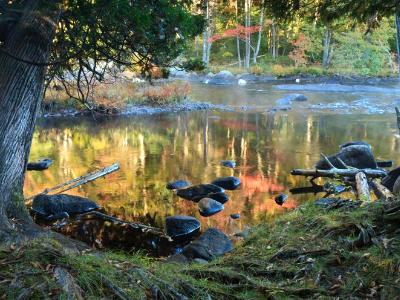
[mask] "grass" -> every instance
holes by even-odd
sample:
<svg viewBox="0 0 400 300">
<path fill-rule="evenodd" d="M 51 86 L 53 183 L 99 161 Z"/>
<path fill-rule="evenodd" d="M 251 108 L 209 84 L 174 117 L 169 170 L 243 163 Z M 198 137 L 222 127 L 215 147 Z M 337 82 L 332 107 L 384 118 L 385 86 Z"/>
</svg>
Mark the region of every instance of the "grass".
<svg viewBox="0 0 400 300">
<path fill-rule="evenodd" d="M 387 221 L 384 212 L 385 204 L 377 201 L 358 208 L 347 207 L 329 210 L 318 208 L 311 203 L 306 204 L 268 224 L 263 224 L 254 228 L 250 237 L 237 246 L 233 252 L 206 265 L 198 264 L 182 265 L 165 262 L 161 259 L 148 258 L 144 253 L 101 252 L 89 251 L 80 255 L 66 253 L 60 245 L 51 240 L 37 240 L 18 249 L 3 247 L 0 251 L 0 294 L 9 299 L 14 299 L 21 295 L 31 299 L 41 299 L 50 298 L 65 299 L 73 293 L 81 294 L 85 299 L 111 298 L 122 299 L 141 299 L 153 297 L 159 299 L 174 299 L 186 297 L 190 299 L 280 299 L 314 298 L 333 299 L 337 297 L 344 299 L 371 298 L 394 299 L 400 294 L 400 234 L 398 228 L 400 217 Z M 56 274 L 60 269 L 70 275 L 69 290 L 57 281 Z M 394 211 L 399 211 L 400 201 L 393 202 Z"/>
<path fill-rule="evenodd" d="M 190 86 L 188 83 L 176 82 L 164 82 L 151 85 L 148 83 L 136 83 L 126 80 L 121 80 L 114 83 L 104 83 L 98 84 L 93 87 L 89 101 L 94 103 L 99 111 L 114 113 L 123 110 L 127 105 L 134 104 L 143 104 L 156 106 L 180 102 L 186 100 L 190 91 Z M 87 108 L 78 101 L 72 98 L 61 88 L 57 86 L 52 86 L 46 92 L 42 105 L 42 111 L 47 112 L 54 113 L 69 109 L 74 109 L 80 111 Z"/>
</svg>

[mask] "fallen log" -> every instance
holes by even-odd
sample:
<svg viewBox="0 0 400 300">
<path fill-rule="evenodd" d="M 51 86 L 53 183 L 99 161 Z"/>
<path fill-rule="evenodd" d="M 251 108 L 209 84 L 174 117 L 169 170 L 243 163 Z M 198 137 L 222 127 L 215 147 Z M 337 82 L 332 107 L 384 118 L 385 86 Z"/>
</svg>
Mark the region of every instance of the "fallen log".
<svg viewBox="0 0 400 300">
<path fill-rule="evenodd" d="M 371 201 L 370 193 L 369 189 L 369 185 L 368 183 L 366 174 L 362 172 L 358 172 L 355 176 L 358 198 L 363 201 L 367 202 Z"/>
<path fill-rule="evenodd" d="M 85 175 L 81 176 L 60 184 L 48 189 L 46 189 L 39 194 L 50 194 L 48 193 L 59 194 L 65 192 L 69 190 L 98 179 L 99 177 L 103 177 L 118 170 L 119 168 L 119 163 L 115 163 L 107 167 L 92 172 Z M 29 203 L 36 195 L 34 195 L 24 200 Z"/>
<path fill-rule="evenodd" d="M 393 193 L 390 190 L 384 186 L 376 179 L 376 178 L 371 181 L 374 192 L 378 199 L 382 199 L 386 201 L 391 201 L 396 198 L 395 197 Z"/>
<path fill-rule="evenodd" d="M 378 178 L 386 176 L 387 172 L 385 170 L 377 169 L 359 169 L 355 168 L 347 169 L 340 169 L 334 168 L 329 170 L 309 169 L 294 169 L 291 171 L 291 175 L 298 176 L 303 176 L 316 178 L 321 177 L 326 177 L 330 178 L 339 177 L 349 177 L 354 178 L 358 172 L 363 172 L 367 177 L 374 178 Z"/>
</svg>

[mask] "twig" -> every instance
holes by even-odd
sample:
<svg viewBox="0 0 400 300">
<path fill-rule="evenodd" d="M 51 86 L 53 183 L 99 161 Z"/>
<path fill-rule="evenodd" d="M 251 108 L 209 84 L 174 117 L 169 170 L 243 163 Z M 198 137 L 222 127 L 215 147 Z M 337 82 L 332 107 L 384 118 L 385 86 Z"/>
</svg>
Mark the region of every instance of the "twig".
<svg viewBox="0 0 400 300">
<path fill-rule="evenodd" d="M 327 163 L 331 168 L 332 169 L 336 169 L 336 168 L 331 162 L 328 158 L 327 156 L 322 153 L 320 154 L 321 156 Z"/>
</svg>

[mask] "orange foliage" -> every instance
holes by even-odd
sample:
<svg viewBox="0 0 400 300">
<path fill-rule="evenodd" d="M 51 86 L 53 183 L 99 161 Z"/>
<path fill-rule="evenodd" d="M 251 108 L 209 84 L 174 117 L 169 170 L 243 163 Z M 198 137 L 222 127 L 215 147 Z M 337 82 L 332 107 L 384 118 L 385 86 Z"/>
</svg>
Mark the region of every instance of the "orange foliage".
<svg viewBox="0 0 400 300">
<path fill-rule="evenodd" d="M 289 58 L 293 60 L 295 64 L 296 67 L 301 66 L 303 66 L 307 64 L 307 59 L 306 54 L 305 52 L 310 48 L 311 44 L 311 43 L 310 39 L 303 34 L 300 34 L 298 38 L 294 42 L 293 40 L 292 44 L 295 48 L 288 54 Z"/>
</svg>

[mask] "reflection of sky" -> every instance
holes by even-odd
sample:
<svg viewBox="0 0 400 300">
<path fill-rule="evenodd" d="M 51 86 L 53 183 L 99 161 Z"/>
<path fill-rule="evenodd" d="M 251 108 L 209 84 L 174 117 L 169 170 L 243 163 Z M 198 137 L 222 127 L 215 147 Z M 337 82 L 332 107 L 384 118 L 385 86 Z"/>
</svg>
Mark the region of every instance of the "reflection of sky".
<svg viewBox="0 0 400 300">
<path fill-rule="evenodd" d="M 395 136 L 396 130 L 395 116 L 391 115 L 328 115 L 294 111 L 287 113 L 269 114 L 259 113 L 197 112 L 145 117 L 138 117 L 111 119 L 94 123 L 91 119 L 49 120 L 39 122 L 34 136 L 31 155 L 32 160 L 47 156 L 55 160 L 50 169 L 43 172 L 29 172 L 26 180 L 25 191 L 28 196 L 92 170 L 119 161 L 122 169 L 115 173 L 70 192 L 91 198 L 115 215 L 132 220 L 153 220 L 160 227 L 167 215 L 182 214 L 194 215 L 200 219 L 204 227 L 215 226 L 230 232 L 240 229 L 246 224 L 260 222 L 297 205 L 314 195 L 290 196 L 283 207 L 276 205 L 273 200 L 276 195 L 293 187 L 306 185 L 304 179 L 289 175 L 290 169 L 311 167 L 321 153 L 330 154 L 337 150 L 339 144 L 352 140 L 364 140 L 371 143 L 378 157 L 385 159 L 398 157 L 399 141 Z M 209 218 L 199 217 L 196 204 L 179 198 L 165 188 L 166 182 L 177 179 L 185 179 L 195 183 L 207 183 L 220 176 L 238 176 L 242 182 L 241 190 L 227 192 L 231 198 L 225 205 L 225 211 Z M 236 159 L 238 167 L 233 170 L 221 166 L 220 161 L 225 159 Z M 228 217 L 233 213 L 241 213 L 242 218 L 234 221 Z"/>
</svg>

